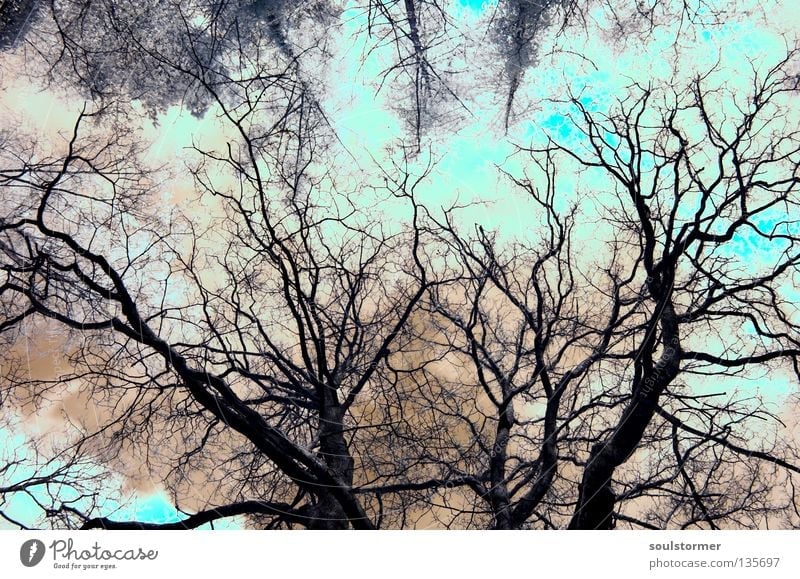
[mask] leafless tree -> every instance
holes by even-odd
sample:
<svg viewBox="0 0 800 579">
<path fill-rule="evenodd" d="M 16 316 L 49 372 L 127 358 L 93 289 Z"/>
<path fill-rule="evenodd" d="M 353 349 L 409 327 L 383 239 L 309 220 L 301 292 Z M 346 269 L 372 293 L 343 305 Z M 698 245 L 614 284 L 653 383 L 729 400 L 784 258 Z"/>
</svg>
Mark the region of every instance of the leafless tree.
<svg viewBox="0 0 800 579">
<path fill-rule="evenodd" d="M 518 199 L 529 231 L 516 239 L 463 220 L 461 203 L 442 209 L 422 194 L 436 163 L 425 165 L 424 120 L 434 90 L 459 100 L 437 55 L 459 44 L 443 2 L 367 2 L 369 39 L 397 48 L 397 59 L 381 77 L 403 76 L 412 88 L 396 100 L 414 111 L 409 141 L 371 173 L 351 166 L 304 62 L 326 47 L 313 33 L 303 47 L 293 42 L 293 22 L 325 19 L 335 12 L 321 1 L 294 12 L 286 2 L 88 3 L 75 0 L 30 8 L 31 22 L 20 24 L 23 2 L 2 11 L 0 46 L 38 53 L 48 79 L 76 83 L 87 102 L 68 133 L 46 144 L 6 130 L 0 155 L 0 339 L 4 348 L 0 397 L 10 429 L 17 428 L 13 413 L 52 418 L 53 403 L 62 403 L 57 444 L 51 432 L 26 432 L 29 448 L 9 452 L 0 463 L 0 517 L 22 527 L 4 506 L 16 496 L 27 496 L 55 526 L 74 528 L 192 528 L 237 515 L 262 528 L 570 528 L 575 529 L 797 526 L 798 451 L 777 410 L 744 385 L 783 373 L 794 386 L 800 377 L 800 323 L 793 293 L 800 263 L 797 200 L 800 134 L 792 106 L 798 90 L 795 50 L 769 69 L 753 65 L 751 86 L 721 82 L 715 70 L 663 87 L 633 84 L 608 108 L 571 93 L 560 103 L 570 130 L 521 147 L 501 170 L 509 194 Z M 507 2 L 498 7 L 494 40 L 509 53 L 506 128 L 523 70 L 534 64 L 539 31 L 583 17 L 589 2 Z M 150 162 L 129 101 L 138 97 L 154 112 L 178 101 L 220 123 L 218 140 L 194 143 L 177 177 Z M 103 500 L 115 472 L 132 479 L 137 468 L 167 489 L 184 519 L 165 524 L 116 518 Z M 58 369 L 36 375 L 19 344 L 46 325 L 60 336 Z M 655 2 L 618 15 L 655 28 L 669 10 Z M 711 17 L 688 1 L 676 10 L 680 18 Z M 177 179 L 191 192 L 166 211 Z"/>
<path fill-rule="evenodd" d="M 390 199 L 406 204 L 407 226 L 386 226 L 355 205 L 355 191 L 338 192 L 337 178 L 323 164 L 324 124 L 299 81 L 278 62 L 267 60 L 236 78 L 222 77 L 198 58 L 190 68 L 152 52 L 201 85 L 218 106 L 233 135 L 220 151 L 198 149 L 192 176 L 209 212 L 164 221 L 141 210 L 157 198 L 146 172 L 137 166 L 135 145 L 118 125 L 110 141 L 84 134 L 92 120 L 100 125 L 108 110 L 81 113 L 62 155 L 37 162 L 30 156 L 9 155 L 1 175 L 8 201 L 1 228 L 4 236 L 3 330 L 12 331 L 30 316 L 44 316 L 85 335 L 88 342 L 70 355 L 71 371 L 33 387 L 37 395 L 76 381 L 93 386 L 92 403 L 108 402 L 109 420 L 95 433 L 84 433 L 79 443 L 106 433 L 106 453 L 137 438 L 150 448 L 154 421 L 176 421 L 159 436 L 181 436 L 186 443 L 173 472 L 179 478 L 198 461 L 213 465 L 222 459 L 208 448 L 228 448 L 231 453 L 224 477 L 229 482 L 241 477 L 236 494 L 257 494 L 256 513 L 272 514 L 274 521 L 318 527 L 374 526 L 354 490 L 354 455 L 347 443 L 359 427 L 351 410 L 375 379 L 429 282 L 421 240 L 426 234 L 411 190 L 383 191 Z M 243 450 L 231 431 L 246 439 L 253 450 Z M 242 508 L 214 505 L 219 516 Z"/>
<path fill-rule="evenodd" d="M 469 502 L 498 528 L 533 526 L 584 529 L 610 528 L 617 521 L 643 528 L 757 526 L 767 524 L 796 524 L 794 478 L 800 472 L 796 444 L 778 415 L 753 394 L 725 392 L 739 381 L 763 379 L 784 367 L 798 380 L 798 315 L 790 293 L 799 263 L 796 212 L 800 143 L 790 103 L 798 88 L 793 51 L 785 60 L 755 78 L 749 96 L 710 86 L 713 71 L 695 78 L 686 90 L 637 86 L 609 112 L 592 111 L 578 95 L 569 99 L 576 135 L 566 143 L 552 140 L 543 148 L 527 149 L 531 176 L 509 178 L 534 201 L 530 219 L 540 245 L 502 244 L 480 227 L 473 236 L 464 236 L 449 217 L 441 226 L 459 262 L 458 284 L 436 288 L 428 306 L 437 328 L 436 341 L 473 369 L 471 379 L 450 388 L 472 388 L 466 398 L 483 401 L 457 413 L 473 434 L 459 450 L 472 460 L 462 462 L 458 475 L 469 479 L 479 502 Z M 577 211 L 588 199 L 557 188 L 556 165 L 587 173 L 605 189 L 598 211 L 613 228 L 608 239 L 597 233 L 590 261 L 573 247 Z M 728 385 L 707 392 L 706 375 Z M 559 213 L 557 198 L 573 199 L 573 205 Z M 735 102 L 735 113 L 726 111 L 725 97 Z M 542 228 L 535 229 L 535 215 L 542 215 Z"/>
</svg>

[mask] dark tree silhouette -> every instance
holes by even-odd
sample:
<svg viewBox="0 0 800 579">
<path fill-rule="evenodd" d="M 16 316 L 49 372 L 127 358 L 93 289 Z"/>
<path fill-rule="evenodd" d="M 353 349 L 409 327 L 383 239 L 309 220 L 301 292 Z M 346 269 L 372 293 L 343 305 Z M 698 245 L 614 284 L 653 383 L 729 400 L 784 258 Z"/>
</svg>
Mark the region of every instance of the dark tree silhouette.
<svg viewBox="0 0 800 579">
<path fill-rule="evenodd" d="M 0 48 L 30 64 L 29 76 L 86 103 L 67 132 L 43 140 L 13 129 L 3 131 L 0 152 L 0 365 L 3 432 L 23 431 L 21 447 L 0 455 L 0 518 L 23 528 L 6 505 L 25 496 L 55 528 L 190 529 L 236 516 L 259 528 L 365 529 L 380 528 L 729 528 L 800 525 L 795 485 L 800 469 L 797 444 L 776 408 L 758 396 L 757 381 L 786 376 L 793 387 L 800 378 L 800 322 L 796 305 L 800 236 L 797 214 L 800 158 L 797 51 L 768 67 L 753 61 L 749 85 L 722 79 L 717 68 L 665 85 L 630 84 L 610 106 L 570 91 L 554 107 L 567 131 L 528 130 L 498 173 L 505 194 L 516 201 L 526 231 L 514 235 L 470 217 L 480 203 L 440 201 L 435 148 L 445 102 L 469 115 L 476 99 L 464 91 L 477 37 L 453 19 L 450 5 L 437 0 L 371 1 L 357 8 L 360 63 L 392 53 L 376 75 L 377 91 L 391 91 L 408 124 L 405 139 L 389 151 L 354 155 L 337 132 L 321 76 L 330 58 L 325 36 L 340 10 L 325 2 L 90 2 L 68 0 L 45 4 L 10 2 L 0 8 Z M 497 54 L 498 139 L 517 122 L 519 92 L 541 52 L 559 53 L 543 39 L 565 39 L 595 7 L 594 2 L 520 2 L 502 2 L 481 20 L 481 52 Z M 721 15 L 703 2 L 654 3 L 612 7 L 612 35 L 710 25 Z M 176 104 L 215 128 L 213 139 L 196 138 L 180 159 L 153 160 L 141 123 Z M 118 518 L 110 492 L 116 476 L 136 483 L 149 478 L 167 490 L 184 518 L 164 524 Z M 37 370 L 25 343 L 38 342 L 58 355 L 56 367 Z M 40 430 L 21 427 L 20 416 L 44 421 Z"/>
</svg>

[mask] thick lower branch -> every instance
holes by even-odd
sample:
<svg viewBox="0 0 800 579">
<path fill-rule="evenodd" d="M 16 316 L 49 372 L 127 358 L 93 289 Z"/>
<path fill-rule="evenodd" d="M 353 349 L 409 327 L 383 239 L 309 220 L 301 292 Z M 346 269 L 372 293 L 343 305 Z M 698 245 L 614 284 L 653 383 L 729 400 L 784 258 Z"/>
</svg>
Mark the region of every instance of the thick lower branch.
<svg viewBox="0 0 800 579">
<path fill-rule="evenodd" d="M 230 504 L 202 511 L 176 522 L 159 524 L 134 521 L 117 521 L 102 517 L 89 519 L 82 525 L 81 529 L 130 530 L 181 530 L 194 529 L 205 524 L 221 519 L 241 515 L 270 515 L 288 522 L 306 525 L 309 519 L 303 512 L 303 508 L 295 509 L 288 504 L 257 501 L 253 500 Z"/>
</svg>

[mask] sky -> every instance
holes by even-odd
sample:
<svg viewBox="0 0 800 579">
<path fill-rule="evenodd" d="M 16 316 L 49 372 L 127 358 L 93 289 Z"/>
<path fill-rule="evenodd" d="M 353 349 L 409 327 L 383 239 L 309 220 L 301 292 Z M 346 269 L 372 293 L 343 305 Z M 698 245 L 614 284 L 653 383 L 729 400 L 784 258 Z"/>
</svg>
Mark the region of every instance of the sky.
<svg viewBox="0 0 800 579">
<path fill-rule="evenodd" d="M 513 119 L 507 133 L 502 125 L 504 93 L 497 78 L 501 68 L 499 55 L 487 46 L 479 25 L 491 18 L 497 3 L 486 0 L 455 0 L 448 8 L 466 31 L 463 49 L 447 62 L 456 72 L 451 79 L 469 111 L 447 112 L 459 107 L 445 98 L 421 153 L 411 161 L 412 170 L 420 171 L 434 158 L 436 166 L 422 188 L 423 199 L 433 207 L 444 207 L 458 199 L 481 202 L 461 215 L 466 225 L 476 222 L 508 239 L 526 235 L 530 226 L 528 202 L 508 193 L 508 183 L 498 173 L 497 166 L 517 167 L 520 162 L 513 154 L 516 146 L 533 146 L 549 136 L 564 143 L 580 145 L 582 138 L 571 122 L 576 110 L 561 102 L 567 90 L 579 95 L 589 111 L 606 111 L 625 87 L 633 83 L 648 84 L 658 88 L 687 81 L 694 74 L 718 63 L 718 75 L 731 93 L 747 90 L 750 66 L 760 70 L 779 59 L 800 28 L 800 12 L 792 1 L 770 2 L 767 14 L 758 12 L 758 1 L 743 2 L 745 8 L 728 14 L 723 23 L 678 30 L 667 25 L 651 35 L 619 36 L 601 2 L 592 2 L 586 32 L 571 29 L 556 39 L 554 28 L 542 32 L 541 46 L 560 46 L 552 55 L 543 49 L 526 73 L 516 97 Z M 373 50 L 365 62 L 364 13 L 351 1 L 330 33 L 331 60 L 315 79 L 315 90 L 324 96 L 325 112 L 346 153 L 340 156 L 338 170 L 344 181 L 369 175 L 379 183 L 380 169 L 397 160 L 397 143 L 408 139 L 409 129 L 392 94 L 400 85 L 380 88 L 381 73 L 393 56 L 391 46 Z M 0 118 L 15 120 L 17 128 L 41 137 L 58 149 L 81 104 L 79 100 L 47 89 L 17 73 L 22 63 L 16 55 L 0 55 Z M 149 144 L 147 158 L 155 165 L 167 159 L 173 162 L 191 158 L 191 143 L 222 147 L 229 135 L 219 122 L 213 107 L 202 117 L 194 116 L 177 104 L 149 119 L 143 114 L 137 132 Z M 107 514 L 119 519 L 133 518 L 145 522 L 173 522 L 179 515 L 157 480 L 151 493 L 127 489 L 124 480 L 111 476 L 108 490 L 120 497 L 106 504 Z M 760 380 L 739 382 L 730 386 L 766 395 L 777 406 L 798 386 L 778 372 Z M 192 185 L 178 165 L 163 183 L 164 201 L 178 208 L 193 202 Z M 0 447 L 30 454 L 18 417 L 0 428 Z M 771 249 L 756 237 L 735 239 L 735 253 L 743 259 L 769 261 Z M 576 176 L 566 169 L 558 179 L 561 190 L 602 189 L 599 175 L 590 172 Z M 23 498 L 13 498 L 6 511 L 19 520 L 33 522 L 38 514 L 34 504 Z M 579 242 L 590 244 L 602 228 L 590 214 L 576 232 Z M 216 527 L 238 528 L 244 523 L 237 518 Z M 800 300 L 797 289 L 786 288 L 787 298 Z M 711 380 L 697 388 L 717 388 Z"/>
</svg>

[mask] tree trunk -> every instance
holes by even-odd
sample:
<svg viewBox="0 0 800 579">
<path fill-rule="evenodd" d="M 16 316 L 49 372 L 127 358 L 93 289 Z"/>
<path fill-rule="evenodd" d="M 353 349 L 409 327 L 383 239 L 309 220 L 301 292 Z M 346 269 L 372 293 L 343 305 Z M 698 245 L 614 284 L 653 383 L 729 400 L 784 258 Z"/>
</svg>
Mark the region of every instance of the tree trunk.
<svg viewBox="0 0 800 579">
<path fill-rule="evenodd" d="M 612 528 L 615 497 L 612 488 L 612 479 L 615 469 L 626 461 L 639 445 L 645 431 L 656 411 L 660 395 L 679 372 L 680 346 L 677 319 L 671 302 L 667 296 L 660 320 L 664 350 L 658 361 L 650 370 L 634 381 L 632 396 L 615 430 L 603 441 L 593 446 L 580 484 L 578 502 L 568 529 L 596 530 Z M 651 360 L 652 350 L 646 355 Z M 644 346 L 652 349 L 653 344 Z"/>
<path fill-rule="evenodd" d="M 320 449 L 319 453 L 333 475 L 351 488 L 353 482 L 354 464 L 344 437 L 343 426 L 343 411 L 337 400 L 329 400 L 321 413 L 319 430 L 320 434 Z M 320 488 L 317 494 L 318 502 L 312 509 L 312 518 L 307 528 L 324 530 L 345 529 L 349 528 L 350 522 L 337 498 L 331 492 Z"/>
</svg>

